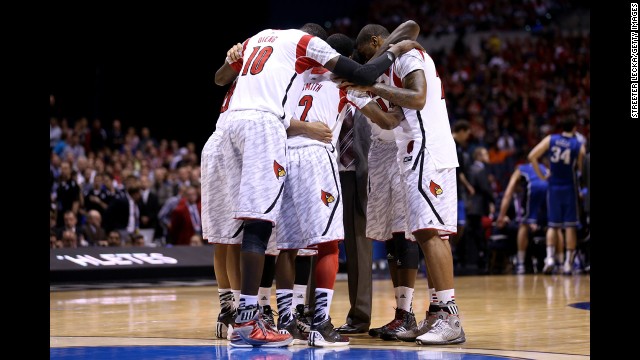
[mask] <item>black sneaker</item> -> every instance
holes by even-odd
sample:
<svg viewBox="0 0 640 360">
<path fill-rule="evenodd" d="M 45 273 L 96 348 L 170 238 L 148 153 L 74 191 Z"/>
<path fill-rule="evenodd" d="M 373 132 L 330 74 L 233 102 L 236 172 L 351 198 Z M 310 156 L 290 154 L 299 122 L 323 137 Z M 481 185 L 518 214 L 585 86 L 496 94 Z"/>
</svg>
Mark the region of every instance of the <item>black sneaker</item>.
<svg viewBox="0 0 640 360">
<path fill-rule="evenodd" d="M 311 328 L 308 339 L 308 345 L 318 347 L 329 347 L 348 346 L 350 341 L 349 338 L 341 335 L 335 330 L 331 322 L 331 318 L 330 317 L 318 325 L 312 325 Z"/>
<path fill-rule="evenodd" d="M 218 316 L 216 326 L 216 337 L 222 339 L 227 339 L 228 329 L 232 327 L 235 322 L 236 313 L 235 310 L 232 310 L 227 312 L 221 313 Z"/>
<path fill-rule="evenodd" d="M 403 319 L 403 314 L 398 311 L 398 310 L 402 310 L 397 308 L 396 309 L 395 316 L 393 320 L 386 324 L 380 327 L 376 328 L 371 328 L 369 331 L 369 335 L 373 337 L 379 337 L 381 333 L 387 329 L 387 328 L 391 327 L 393 328 L 399 326 Z"/>
<path fill-rule="evenodd" d="M 260 313 L 263 320 L 269 327 L 276 331 L 278 331 L 274 318 L 274 315 L 277 315 L 277 313 L 271 309 L 270 305 L 266 305 L 261 307 L 260 308 Z"/>
<path fill-rule="evenodd" d="M 298 328 L 302 333 L 307 334 L 310 332 L 311 325 L 311 321 L 308 319 L 311 314 L 308 310 L 308 306 L 301 304 L 297 304 L 295 311 L 295 316 Z"/>
<path fill-rule="evenodd" d="M 289 334 L 293 337 L 293 341 L 290 345 L 303 345 L 307 343 L 308 339 L 308 335 L 302 332 L 298 327 L 297 322 L 296 315 L 294 315 L 291 321 L 286 324 L 282 324 L 279 316 L 278 323 L 278 330 L 280 334 Z"/>
<path fill-rule="evenodd" d="M 394 320 L 391 324 L 381 331 L 380 338 L 384 340 L 398 340 L 397 335 L 399 332 L 403 332 L 409 329 L 412 329 L 417 327 L 415 316 L 412 312 L 409 312 L 402 309 L 396 309 L 397 317 L 399 312 L 402 317 L 401 321 Z"/>
</svg>

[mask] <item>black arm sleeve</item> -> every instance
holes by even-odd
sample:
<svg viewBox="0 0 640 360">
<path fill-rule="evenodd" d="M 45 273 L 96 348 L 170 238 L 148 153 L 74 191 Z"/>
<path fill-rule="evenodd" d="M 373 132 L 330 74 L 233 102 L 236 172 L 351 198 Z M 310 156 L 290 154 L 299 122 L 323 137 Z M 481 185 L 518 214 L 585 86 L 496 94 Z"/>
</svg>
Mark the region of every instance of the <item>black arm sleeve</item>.
<svg viewBox="0 0 640 360">
<path fill-rule="evenodd" d="M 372 85 L 378 77 L 392 65 L 395 59 L 395 55 L 392 53 L 387 51 L 377 58 L 364 65 L 361 65 L 354 61 L 344 56 L 340 56 L 332 72 L 340 77 L 345 78 L 359 85 Z"/>
</svg>

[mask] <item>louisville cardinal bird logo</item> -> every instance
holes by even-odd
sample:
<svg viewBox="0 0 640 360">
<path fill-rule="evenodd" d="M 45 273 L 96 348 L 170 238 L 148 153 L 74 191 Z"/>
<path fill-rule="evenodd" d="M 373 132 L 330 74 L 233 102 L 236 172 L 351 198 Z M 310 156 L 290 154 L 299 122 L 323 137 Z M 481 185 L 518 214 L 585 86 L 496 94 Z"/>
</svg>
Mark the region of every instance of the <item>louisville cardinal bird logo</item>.
<svg viewBox="0 0 640 360">
<path fill-rule="evenodd" d="M 413 150 L 414 146 L 414 140 L 412 140 L 408 143 L 407 148 L 407 153 L 411 154 Z"/>
<path fill-rule="evenodd" d="M 330 202 L 331 203 L 335 201 L 335 200 L 334 196 L 331 194 L 322 190 L 321 191 L 321 199 L 326 206 L 328 207 Z"/>
<path fill-rule="evenodd" d="M 436 198 L 439 194 L 440 196 L 443 192 L 443 189 L 437 184 L 432 180 L 431 180 L 429 188 L 430 188 L 430 191 Z"/>
<path fill-rule="evenodd" d="M 273 166 L 274 172 L 276 176 L 277 179 L 286 175 L 286 171 L 285 170 L 278 162 L 274 160 Z"/>
</svg>

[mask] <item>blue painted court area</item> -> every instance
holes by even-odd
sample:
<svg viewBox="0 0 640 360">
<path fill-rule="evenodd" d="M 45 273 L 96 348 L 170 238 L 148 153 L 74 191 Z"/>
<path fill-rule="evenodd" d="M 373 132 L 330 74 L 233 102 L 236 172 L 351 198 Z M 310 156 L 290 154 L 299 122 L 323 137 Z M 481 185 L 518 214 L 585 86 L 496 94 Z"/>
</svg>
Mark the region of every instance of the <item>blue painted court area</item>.
<svg viewBox="0 0 640 360">
<path fill-rule="evenodd" d="M 577 303 L 569 304 L 569 306 L 580 309 L 586 310 L 590 310 L 590 302 L 581 302 Z"/>
<path fill-rule="evenodd" d="M 447 360 L 471 360 L 510 359 L 514 358 L 487 355 L 432 351 L 427 349 L 421 350 L 373 349 L 352 348 L 348 347 L 335 349 L 302 347 L 272 348 L 235 348 L 224 346 L 148 346 L 82 347 L 50 348 L 50 359 L 65 359 L 74 360 L 78 359 L 107 360 L 133 359 L 140 360 L 155 359 L 172 360 L 176 359 L 193 360 L 226 359 L 251 360 L 316 360 L 357 359 L 393 360 L 397 359 L 418 360 L 436 359 Z"/>
</svg>

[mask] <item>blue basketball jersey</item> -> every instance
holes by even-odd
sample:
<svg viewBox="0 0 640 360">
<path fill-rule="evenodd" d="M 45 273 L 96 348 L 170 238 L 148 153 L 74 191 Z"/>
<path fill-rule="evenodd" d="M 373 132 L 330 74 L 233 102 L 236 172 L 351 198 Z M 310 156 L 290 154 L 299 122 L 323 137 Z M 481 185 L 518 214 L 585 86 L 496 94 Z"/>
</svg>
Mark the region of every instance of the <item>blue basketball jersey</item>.
<svg viewBox="0 0 640 360">
<path fill-rule="evenodd" d="M 568 137 L 561 134 L 552 134 L 550 140 L 549 153 L 550 167 L 551 175 L 548 182 L 553 185 L 574 185 L 575 170 L 575 166 L 581 146 L 581 144 L 576 136 Z"/>
<path fill-rule="evenodd" d="M 522 164 L 518 166 L 519 171 L 526 180 L 527 184 L 525 186 L 537 189 L 542 189 L 546 190 L 548 184 L 546 181 L 539 178 L 533 167 L 530 163 L 525 163 L 527 164 Z M 543 174 L 546 174 L 548 171 L 543 164 L 539 164 L 540 169 Z"/>
</svg>

